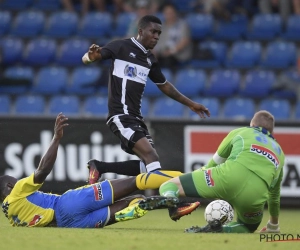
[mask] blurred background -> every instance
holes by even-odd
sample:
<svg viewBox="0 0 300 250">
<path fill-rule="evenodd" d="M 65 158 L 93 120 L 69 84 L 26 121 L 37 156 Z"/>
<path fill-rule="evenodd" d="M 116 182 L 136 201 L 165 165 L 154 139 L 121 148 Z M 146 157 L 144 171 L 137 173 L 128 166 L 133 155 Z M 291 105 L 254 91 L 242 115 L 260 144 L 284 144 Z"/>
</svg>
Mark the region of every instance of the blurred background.
<svg viewBox="0 0 300 250">
<path fill-rule="evenodd" d="M 300 61 L 298 44 L 300 40 L 300 0 L 173 0 L 169 1 L 147 0 L 0 0 L 0 7 L 0 115 L 11 116 L 54 116 L 60 111 L 77 117 L 106 116 L 107 84 L 109 61 L 96 63 L 88 66 L 82 65 L 81 58 L 92 43 L 103 45 L 113 39 L 137 36 L 136 23 L 141 16 L 148 14 L 157 15 L 163 21 L 163 33 L 159 43 L 153 52 L 158 58 L 165 75 L 182 93 L 210 108 L 213 119 L 248 120 L 257 109 L 266 109 L 272 112 L 277 120 L 292 121 L 300 119 L 299 87 L 300 83 Z M 157 117 L 197 119 L 192 113 L 163 95 L 149 79 L 146 87 L 142 110 L 145 117 Z"/>
</svg>

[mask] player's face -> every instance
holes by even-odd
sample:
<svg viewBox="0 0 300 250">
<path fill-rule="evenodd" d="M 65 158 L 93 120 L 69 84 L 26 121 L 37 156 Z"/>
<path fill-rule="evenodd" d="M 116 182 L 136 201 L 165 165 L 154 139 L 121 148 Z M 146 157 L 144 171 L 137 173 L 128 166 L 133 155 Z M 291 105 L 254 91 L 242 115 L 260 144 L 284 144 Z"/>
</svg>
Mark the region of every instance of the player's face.
<svg viewBox="0 0 300 250">
<path fill-rule="evenodd" d="M 147 49 L 153 49 L 156 45 L 159 39 L 161 32 L 161 25 L 156 23 L 152 23 L 152 21 L 145 29 L 141 30 L 141 42 L 143 46 Z"/>
</svg>

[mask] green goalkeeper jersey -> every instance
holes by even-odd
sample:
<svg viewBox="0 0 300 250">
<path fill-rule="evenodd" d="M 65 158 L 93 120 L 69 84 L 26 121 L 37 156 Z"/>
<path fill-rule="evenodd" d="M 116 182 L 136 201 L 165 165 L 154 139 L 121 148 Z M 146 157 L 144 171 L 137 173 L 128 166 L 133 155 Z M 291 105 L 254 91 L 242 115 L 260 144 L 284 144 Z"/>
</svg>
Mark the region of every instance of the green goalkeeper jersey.
<svg viewBox="0 0 300 250">
<path fill-rule="evenodd" d="M 269 188 L 274 188 L 281 174 L 285 159 L 284 153 L 278 143 L 269 132 L 262 128 L 258 127 L 243 127 L 231 131 L 223 140 L 219 146 L 216 153 L 206 166 L 208 168 L 216 166 L 222 163 L 227 164 L 235 162 L 244 166 L 256 174 L 266 182 Z"/>
</svg>

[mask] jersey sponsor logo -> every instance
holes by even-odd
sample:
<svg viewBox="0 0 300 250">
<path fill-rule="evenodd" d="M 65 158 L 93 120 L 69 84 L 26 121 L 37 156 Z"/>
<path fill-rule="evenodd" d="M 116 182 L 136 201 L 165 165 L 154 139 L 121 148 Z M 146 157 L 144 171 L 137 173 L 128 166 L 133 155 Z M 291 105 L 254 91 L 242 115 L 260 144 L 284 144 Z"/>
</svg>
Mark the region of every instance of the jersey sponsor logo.
<svg viewBox="0 0 300 250">
<path fill-rule="evenodd" d="M 129 56 L 133 58 L 136 58 L 136 54 L 135 54 L 132 52 L 130 52 Z"/>
<path fill-rule="evenodd" d="M 95 184 L 97 185 L 93 185 L 94 193 L 95 200 L 98 201 L 103 200 L 103 196 L 101 184 L 99 183 Z"/>
<path fill-rule="evenodd" d="M 38 215 L 34 215 L 33 219 L 29 222 L 28 226 L 33 226 L 37 224 L 42 218 L 42 216 Z"/>
<path fill-rule="evenodd" d="M 204 175 L 207 186 L 212 187 L 214 186 L 214 181 L 211 175 L 211 170 L 209 169 L 210 170 L 205 170 L 204 173 Z"/>
<path fill-rule="evenodd" d="M 271 162 L 272 162 L 276 169 L 277 169 L 279 165 L 279 161 L 275 153 L 273 152 L 269 149 L 258 145 L 252 144 L 250 148 L 250 151 L 254 153 L 258 154 L 265 157 L 266 158 Z"/>
<path fill-rule="evenodd" d="M 130 77 L 132 77 L 133 78 L 137 76 L 137 68 L 134 66 L 126 65 L 124 71 L 124 75 Z"/>
<path fill-rule="evenodd" d="M 248 218 L 252 218 L 256 217 L 261 216 L 263 215 L 263 211 L 259 211 L 255 212 L 250 212 L 244 213 L 244 217 Z"/>
</svg>

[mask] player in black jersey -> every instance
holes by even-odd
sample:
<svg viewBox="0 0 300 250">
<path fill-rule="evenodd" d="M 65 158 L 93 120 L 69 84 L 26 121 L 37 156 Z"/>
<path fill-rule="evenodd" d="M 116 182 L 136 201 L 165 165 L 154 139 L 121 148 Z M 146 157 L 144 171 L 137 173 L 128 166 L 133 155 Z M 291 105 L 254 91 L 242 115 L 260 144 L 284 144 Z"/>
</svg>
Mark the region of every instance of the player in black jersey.
<svg viewBox="0 0 300 250">
<path fill-rule="evenodd" d="M 90 172 L 89 179 L 90 184 L 95 183 L 102 173 L 111 172 L 127 175 L 137 175 L 141 172 L 150 172 L 154 171 L 166 177 L 166 179 L 180 175 L 182 172 L 172 171 L 161 171 L 161 166 L 159 161 L 159 157 L 154 147 L 153 141 L 144 122 L 141 111 L 142 98 L 146 82 L 148 76 L 164 94 L 188 107 L 202 118 L 209 117 L 211 112 L 204 106 L 191 100 L 179 92 L 165 77 L 162 73 L 157 60 L 151 52 L 158 42 L 162 29 L 162 24 L 160 19 L 154 16 L 148 15 L 140 19 L 138 25 L 138 34 L 136 38 L 132 38 L 116 40 L 109 43 L 103 47 L 93 44 L 89 49 L 82 59 L 85 64 L 91 63 L 97 60 L 101 60 L 112 59 L 112 65 L 110 69 L 110 79 L 108 85 L 108 102 L 109 114 L 107 120 L 107 124 L 111 130 L 120 140 L 122 149 L 127 153 L 137 155 L 142 161 L 136 160 L 109 163 L 92 160 L 87 164 Z"/>
</svg>

